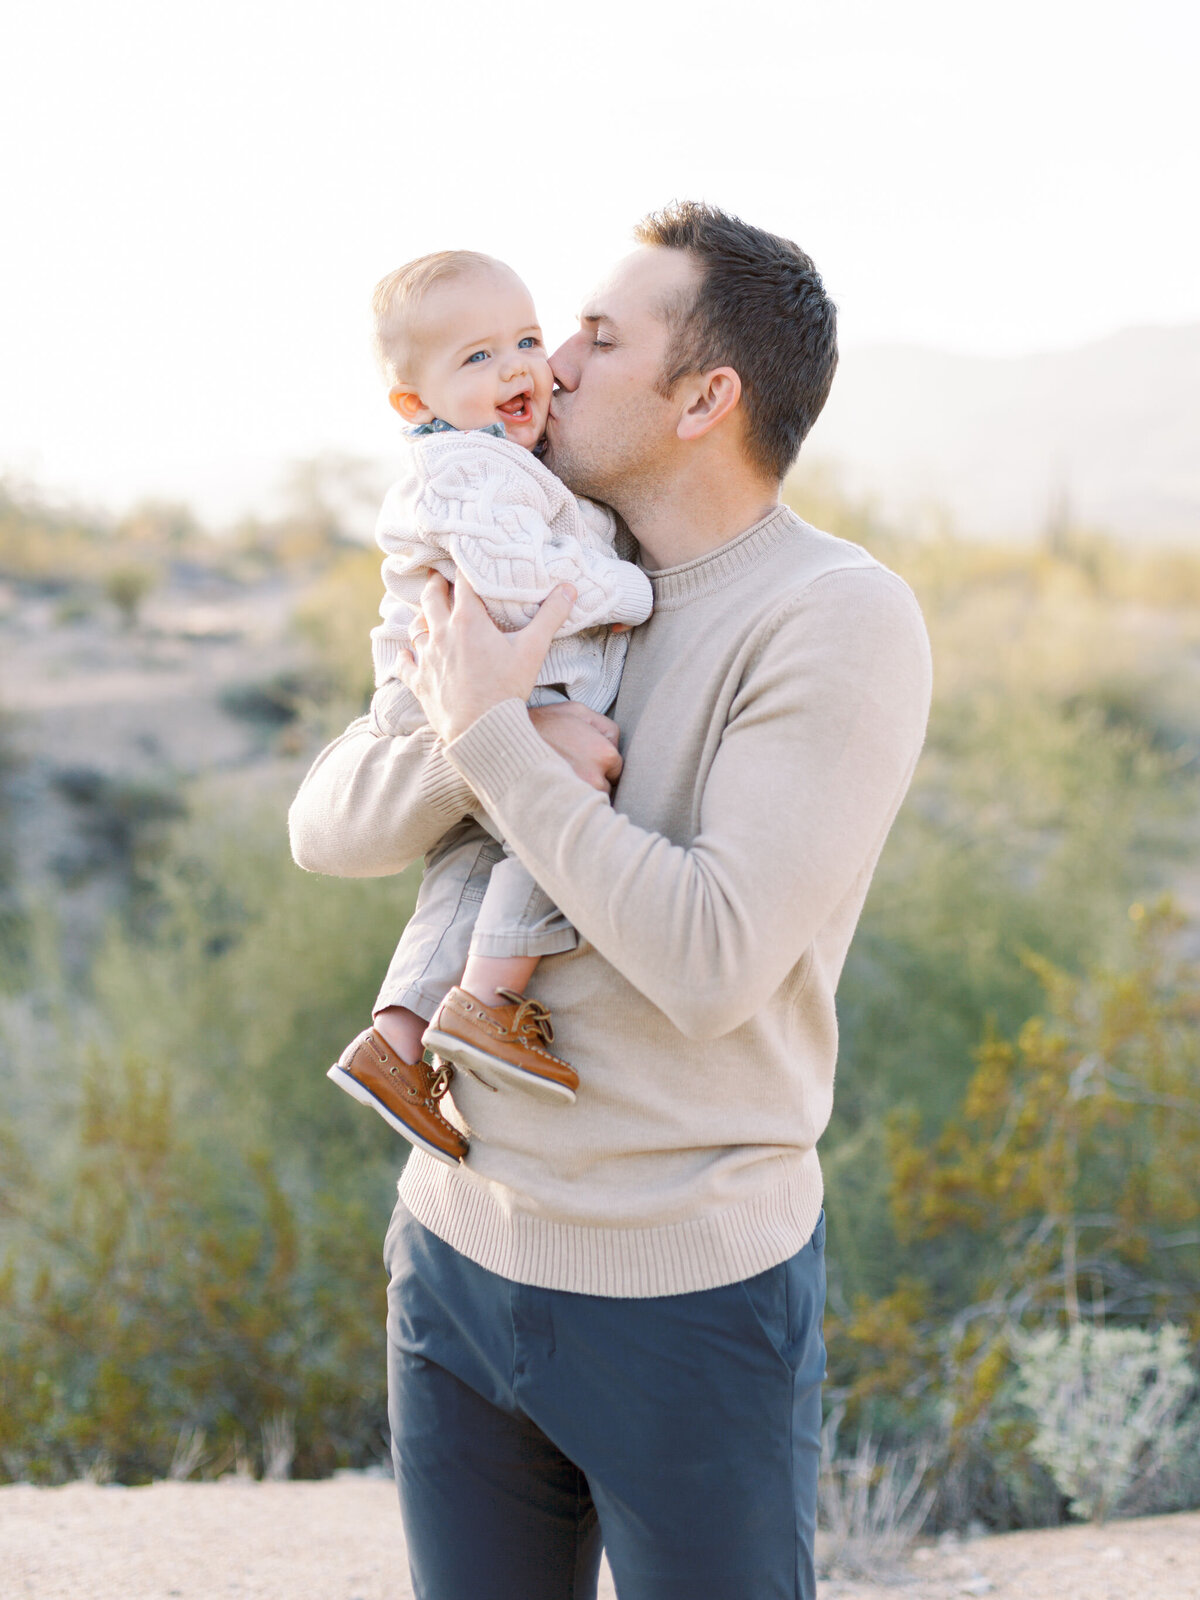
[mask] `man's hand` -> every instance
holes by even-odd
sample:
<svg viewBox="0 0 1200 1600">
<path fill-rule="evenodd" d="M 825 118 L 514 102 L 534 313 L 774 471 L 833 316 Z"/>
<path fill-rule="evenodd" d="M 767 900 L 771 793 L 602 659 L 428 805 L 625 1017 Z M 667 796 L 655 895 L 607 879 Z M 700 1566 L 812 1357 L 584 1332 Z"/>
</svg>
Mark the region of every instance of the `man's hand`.
<svg viewBox="0 0 1200 1600">
<path fill-rule="evenodd" d="M 562 702 L 530 709 L 530 717 L 542 738 L 571 765 L 576 774 L 593 787 L 609 794 L 624 764 L 617 747 L 618 727 L 610 719 L 577 702 Z"/>
<path fill-rule="evenodd" d="M 554 634 L 568 616 L 577 594 L 572 585 L 557 585 L 525 628 L 507 634 L 495 626 L 480 600 L 460 574 L 452 591 L 446 580 L 434 572 L 424 587 L 419 617 L 414 621 L 412 646 L 398 654 L 397 676 L 417 697 L 434 732 L 447 744 L 460 735 L 488 710 L 512 697 L 527 702 Z"/>
</svg>

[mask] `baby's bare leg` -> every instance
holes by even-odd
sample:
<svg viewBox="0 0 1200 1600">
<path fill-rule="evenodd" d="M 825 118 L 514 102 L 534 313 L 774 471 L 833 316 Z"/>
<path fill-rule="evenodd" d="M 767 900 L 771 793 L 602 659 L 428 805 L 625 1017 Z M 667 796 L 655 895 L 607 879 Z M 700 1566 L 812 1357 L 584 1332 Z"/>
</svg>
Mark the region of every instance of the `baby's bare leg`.
<svg viewBox="0 0 1200 1600">
<path fill-rule="evenodd" d="M 469 955 L 460 986 L 474 998 L 489 1007 L 506 1004 L 499 991 L 506 989 L 524 995 L 539 962 L 539 957 L 496 957 Z M 422 1035 L 428 1025 L 427 1020 L 405 1007 L 396 1006 L 383 1009 L 374 1016 L 374 1027 L 404 1062 L 415 1062 L 423 1056 Z"/>
<path fill-rule="evenodd" d="M 508 990 L 524 996 L 538 964 L 540 958 L 535 956 L 499 957 L 469 954 L 459 987 L 488 1007 L 507 1004 L 499 991 Z"/>
<path fill-rule="evenodd" d="M 374 1017 L 374 1027 L 404 1063 L 413 1063 L 421 1060 L 423 1055 L 422 1035 L 428 1025 L 426 1020 L 407 1007 L 393 1006 L 379 1011 Z"/>
</svg>

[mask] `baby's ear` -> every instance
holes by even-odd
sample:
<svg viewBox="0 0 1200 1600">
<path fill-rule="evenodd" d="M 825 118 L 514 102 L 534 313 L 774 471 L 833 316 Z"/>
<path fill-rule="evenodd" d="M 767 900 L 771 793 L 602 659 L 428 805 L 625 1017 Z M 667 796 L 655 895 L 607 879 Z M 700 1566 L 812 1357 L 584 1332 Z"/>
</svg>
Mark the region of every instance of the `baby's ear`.
<svg viewBox="0 0 1200 1600">
<path fill-rule="evenodd" d="M 400 385 L 394 385 L 389 392 L 389 402 L 393 408 L 404 421 L 413 424 L 431 420 L 434 414 L 424 403 L 418 393 L 410 388 Z"/>
</svg>

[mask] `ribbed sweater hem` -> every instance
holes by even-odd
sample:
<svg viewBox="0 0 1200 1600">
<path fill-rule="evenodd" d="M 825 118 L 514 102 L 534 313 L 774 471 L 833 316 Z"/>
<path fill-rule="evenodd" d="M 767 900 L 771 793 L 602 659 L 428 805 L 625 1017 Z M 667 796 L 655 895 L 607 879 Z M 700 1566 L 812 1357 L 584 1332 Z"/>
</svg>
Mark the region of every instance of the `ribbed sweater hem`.
<svg viewBox="0 0 1200 1600">
<path fill-rule="evenodd" d="M 514 1209 L 513 1196 L 474 1177 L 466 1167 L 451 1168 L 414 1149 L 398 1185 L 400 1198 L 422 1225 L 473 1262 L 514 1282 L 613 1298 L 647 1298 L 695 1292 L 741 1281 L 785 1261 L 806 1245 L 819 1218 L 824 1186 L 815 1149 L 799 1157 L 784 1180 L 761 1194 L 730 1207 L 659 1226 L 616 1228 L 575 1225 Z"/>
</svg>

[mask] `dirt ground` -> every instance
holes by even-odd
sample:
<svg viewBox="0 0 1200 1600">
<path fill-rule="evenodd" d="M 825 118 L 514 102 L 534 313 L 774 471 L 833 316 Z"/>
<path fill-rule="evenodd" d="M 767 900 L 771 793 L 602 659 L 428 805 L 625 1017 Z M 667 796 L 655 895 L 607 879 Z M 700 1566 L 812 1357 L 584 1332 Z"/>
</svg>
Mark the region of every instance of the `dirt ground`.
<svg viewBox="0 0 1200 1600">
<path fill-rule="evenodd" d="M 228 1479 L 212 1484 L 162 1483 L 135 1489 L 76 1484 L 54 1490 L 17 1486 L 0 1489 L 0 1594 L 7 1600 L 279 1600 L 411 1600 L 401 1531 L 391 1480 L 349 1475 L 318 1483 L 261 1483 Z M 1200 1512 L 1093 1527 L 1075 1527 L 918 1547 L 905 1583 L 882 1585 L 823 1582 L 820 1600 L 937 1600 L 984 1595 L 1009 1600 L 1200 1600 Z M 601 1600 L 615 1600 L 607 1571 L 600 1589 Z"/>
<path fill-rule="evenodd" d="M 913 1552 L 906 1583 L 882 1584 L 828 1582 L 820 1586 L 821 1600 L 955 1600 L 961 1596 L 990 1596 L 994 1600 L 1200 1600 L 1200 1512 L 1090 1526 L 1075 1526 L 920 1546 Z"/>
</svg>

